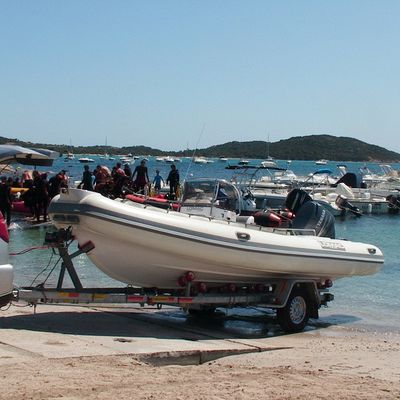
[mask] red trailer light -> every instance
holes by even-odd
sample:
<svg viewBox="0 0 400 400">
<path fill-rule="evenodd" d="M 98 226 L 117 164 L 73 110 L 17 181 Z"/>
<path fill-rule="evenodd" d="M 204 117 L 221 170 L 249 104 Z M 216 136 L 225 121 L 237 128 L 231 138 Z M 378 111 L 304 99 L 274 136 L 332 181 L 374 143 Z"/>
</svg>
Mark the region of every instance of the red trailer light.
<svg viewBox="0 0 400 400">
<path fill-rule="evenodd" d="M 189 271 L 185 273 L 185 278 L 187 282 L 191 282 L 195 279 L 195 275 L 194 272 L 190 271 Z"/>
</svg>

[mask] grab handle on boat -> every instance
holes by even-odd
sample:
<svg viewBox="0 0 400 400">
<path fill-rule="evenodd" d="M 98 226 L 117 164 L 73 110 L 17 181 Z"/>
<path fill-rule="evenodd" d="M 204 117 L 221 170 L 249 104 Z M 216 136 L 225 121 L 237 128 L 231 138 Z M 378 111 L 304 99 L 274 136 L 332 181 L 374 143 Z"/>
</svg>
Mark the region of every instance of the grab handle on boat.
<svg viewBox="0 0 400 400">
<path fill-rule="evenodd" d="M 250 235 L 248 233 L 240 232 L 236 232 L 236 235 L 239 240 L 244 241 L 248 241 L 250 239 Z"/>
</svg>

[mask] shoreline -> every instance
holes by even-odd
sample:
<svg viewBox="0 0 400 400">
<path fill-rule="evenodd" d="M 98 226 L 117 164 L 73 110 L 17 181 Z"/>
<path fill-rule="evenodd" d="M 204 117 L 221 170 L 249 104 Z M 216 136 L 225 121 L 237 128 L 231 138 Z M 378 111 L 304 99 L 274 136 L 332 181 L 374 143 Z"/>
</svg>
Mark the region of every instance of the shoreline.
<svg viewBox="0 0 400 400">
<path fill-rule="evenodd" d="M 0 312 L 0 354 L 2 398 L 39 400 L 57 398 L 78 399 L 105 399 L 110 397 L 144 399 L 239 399 L 258 398 L 281 399 L 400 399 L 400 332 L 371 332 L 351 324 L 326 326 L 317 322 L 299 334 L 283 335 L 270 318 L 252 320 L 244 316 L 227 320 L 222 323 L 193 321 L 175 309 L 158 310 L 146 308 L 116 308 L 40 305 L 34 314 L 32 309 L 13 304 L 8 310 Z"/>
</svg>

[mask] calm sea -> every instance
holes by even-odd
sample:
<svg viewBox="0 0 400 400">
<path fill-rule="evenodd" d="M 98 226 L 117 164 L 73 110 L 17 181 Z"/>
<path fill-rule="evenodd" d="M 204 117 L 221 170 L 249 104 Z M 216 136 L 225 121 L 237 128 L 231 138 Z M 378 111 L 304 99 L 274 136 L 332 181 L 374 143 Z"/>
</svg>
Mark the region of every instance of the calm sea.
<svg viewBox="0 0 400 400">
<path fill-rule="evenodd" d="M 336 221 L 337 237 L 355 241 L 371 243 L 381 248 L 385 256 L 384 268 L 376 275 L 365 277 L 346 278 L 336 281 L 332 289 L 336 299 L 327 308 L 321 309 L 321 322 L 348 325 L 367 329 L 395 331 L 400 331 L 399 311 L 400 307 L 400 251 L 400 215 L 387 215 L 381 216 L 365 215 L 360 218 L 350 218 Z M 15 268 L 15 285 L 27 286 L 44 282 L 55 285 L 59 264 L 55 265 L 58 257 L 49 249 L 37 249 L 20 255 L 12 256 L 11 261 Z M 238 159 L 225 162 L 217 160 L 208 164 L 193 164 L 188 158 L 176 163 L 182 180 L 189 177 L 216 177 L 230 179 L 239 172 L 225 169 L 228 164 L 237 164 Z M 16 253 L 26 248 L 43 245 L 46 228 L 25 229 L 27 224 L 16 218 L 10 231 L 10 251 Z M 85 286 L 124 286 L 112 280 L 101 272 L 84 255 L 75 258 L 75 265 Z M 66 162 L 60 158 L 48 171 L 50 176 L 62 169 L 66 170 L 73 181 L 80 180 L 83 168 L 77 159 Z M 289 166 L 296 174 L 303 175 L 316 171 L 319 167 L 312 162 L 294 161 Z M 170 164 L 158 162 L 153 158 L 149 158 L 148 165 L 150 179 L 154 176 L 157 168 L 165 179 L 170 169 Z M 96 161 L 90 166 L 94 168 L 98 164 L 113 166 L 119 159 L 111 160 L 96 157 L 91 157 Z M 331 169 L 334 174 L 338 173 L 336 162 L 330 162 L 322 168 Z M 353 171 L 365 165 L 364 163 L 344 163 Z M 368 163 L 367 166 L 374 172 L 379 172 L 379 164 Z M 286 162 L 278 161 L 279 166 L 286 167 Z M 251 164 L 257 165 L 260 160 L 250 160 Z M 400 164 L 391 164 L 396 169 L 400 169 Z M 140 163 L 138 159 L 132 167 Z M 40 167 L 41 172 L 46 170 Z"/>
</svg>

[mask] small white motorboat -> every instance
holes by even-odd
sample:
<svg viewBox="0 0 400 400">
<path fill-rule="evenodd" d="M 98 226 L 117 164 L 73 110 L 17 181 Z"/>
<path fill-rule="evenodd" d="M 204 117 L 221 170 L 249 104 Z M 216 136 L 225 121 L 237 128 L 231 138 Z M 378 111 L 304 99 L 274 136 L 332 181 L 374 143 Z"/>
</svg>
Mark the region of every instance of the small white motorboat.
<svg viewBox="0 0 400 400">
<path fill-rule="evenodd" d="M 273 168 L 278 167 L 277 163 L 272 159 L 269 159 L 261 161 L 260 166 L 263 168 Z"/>
<path fill-rule="evenodd" d="M 79 158 L 78 161 L 81 163 L 93 163 L 94 161 L 95 160 L 87 157 L 81 157 L 83 158 Z"/>
<path fill-rule="evenodd" d="M 71 161 L 75 158 L 73 153 L 71 152 L 67 152 L 67 154 L 64 159 L 64 161 Z"/>
<path fill-rule="evenodd" d="M 197 164 L 207 164 L 208 162 L 208 161 L 205 157 L 201 156 L 198 156 L 193 158 L 193 162 Z"/>
<path fill-rule="evenodd" d="M 95 247 L 87 254 L 95 265 L 109 276 L 125 283 L 142 287 L 179 288 L 179 277 L 188 271 L 194 271 L 197 282 L 204 282 L 209 286 L 230 282 L 237 284 L 251 284 L 262 283 L 271 278 L 336 279 L 349 276 L 374 274 L 381 269 L 384 260 L 382 252 L 373 245 L 317 236 L 304 229 L 274 229 L 236 222 L 230 213 L 229 220 L 220 220 L 207 217 L 157 208 L 123 200 L 119 201 L 109 199 L 97 193 L 76 189 L 70 189 L 52 199 L 48 212 L 57 228 L 70 227 L 80 246 L 91 242 Z M 322 216 L 317 222 L 322 226 L 325 222 Z"/>
</svg>

